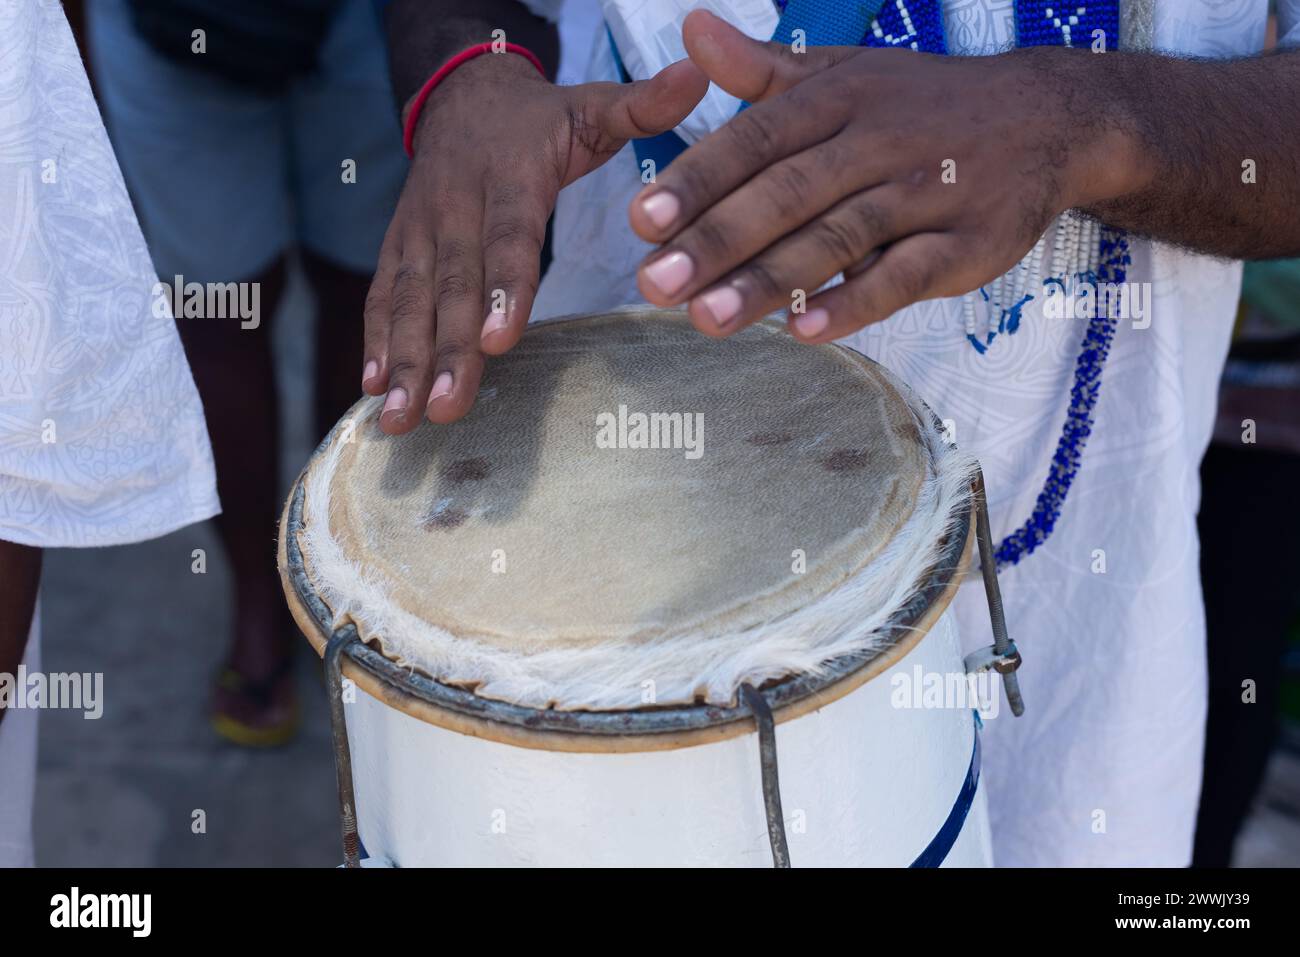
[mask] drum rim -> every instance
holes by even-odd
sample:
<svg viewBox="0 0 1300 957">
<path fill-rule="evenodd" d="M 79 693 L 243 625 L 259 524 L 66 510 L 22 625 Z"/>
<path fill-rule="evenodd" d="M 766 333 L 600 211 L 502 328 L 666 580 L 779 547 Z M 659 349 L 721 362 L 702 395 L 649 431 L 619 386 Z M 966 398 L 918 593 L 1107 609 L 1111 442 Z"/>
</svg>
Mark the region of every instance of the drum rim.
<svg viewBox="0 0 1300 957">
<path fill-rule="evenodd" d="M 403 667 L 361 641 L 354 623 L 346 622 L 338 631 L 351 632 L 343 652 L 345 670 L 398 708 L 428 721 L 426 708 L 458 716 L 461 720 L 428 722 L 518 745 L 557 750 L 632 751 L 679 747 L 731 737 L 752 730 L 753 712 L 739 694 L 735 706 L 697 704 L 601 711 L 542 709 L 486 698 Z M 889 637 L 876 647 L 831 659 L 819 674 L 792 675 L 758 689 L 779 723 L 826 705 L 859 686 L 910 651 L 947 606 L 965 571 L 973 520 L 973 497 L 968 491 L 959 508 L 955 531 L 944 536 L 939 557 L 910 599 L 881 630 Z M 337 424 L 318 446 L 292 488 L 279 525 L 278 562 L 285 594 L 299 627 L 320 654 L 331 636 L 331 613 L 307 574 L 298 538 L 303 529 L 304 478 L 337 433 Z M 937 417 L 920 399 L 916 400 L 931 415 L 933 428 L 943 428 Z M 853 682 L 864 670 L 873 672 Z"/>
<path fill-rule="evenodd" d="M 401 704 L 410 700 L 457 715 L 470 722 L 485 722 L 488 727 L 478 736 L 508 739 L 508 743 L 530 745 L 506 729 L 542 737 L 530 746 L 556 750 L 650 750 L 662 747 L 678 747 L 727 738 L 753 729 L 735 725 L 753 720 L 753 712 L 739 694 L 735 706 L 698 704 L 602 711 L 540 709 L 487 698 L 443 683 L 398 664 L 361 641 L 355 625 L 348 621 L 337 630 L 347 633 L 344 661 L 379 684 L 394 707 L 407 711 Z M 939 559 L 910 599 L 881 631 L 890 636 L 882 645 L 829 660 L 819 675 L 802 674 L 785 678 L 758 689 L 779 723 L 833 702 L 905 655 L 923 637 L 946 606 L 964 574 L 973 518 L 972 501 L 968 495 L 958 511 L 957 533 L 945 535 Z M 298 536 L 302 529 L 305 493 L 301 475 L 292 490 L 281 521 L 279 560 L 282 583 L 295 619 L 319 654 L 332 634 L 328 609 L 306 572 Z M 592 746 L 554 748 L 556 735 L 591 739 Z M 881 667 L 857 683 L 851 680 L 874 665 Z M 673 736 L 672 743 L 653 744 L 653 736 Z M 461 722 L 453 722 L 455 730 L 466 731 Z M 507 733 L 491 734 L 493 726 Z"/>
</svg>

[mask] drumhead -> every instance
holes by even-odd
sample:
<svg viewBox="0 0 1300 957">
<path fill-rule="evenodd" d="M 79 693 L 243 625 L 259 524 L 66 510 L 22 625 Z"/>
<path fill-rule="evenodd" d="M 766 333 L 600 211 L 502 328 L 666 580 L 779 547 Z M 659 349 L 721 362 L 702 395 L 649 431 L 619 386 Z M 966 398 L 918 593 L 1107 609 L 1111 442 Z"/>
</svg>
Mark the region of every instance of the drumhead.
<svg viewBox="0 0 1300 957">
<path fill-rule="evenodd" d="M 833 658 L 883 645 L 884 626 L 922 585 L 964 504 L 970 464 L 941 440 L 927 411 L 880 367 L 846 348 L 798 344 L 778 322 L 763 322 L 723 341 L 703 338 L 676 312 L 638 310 L 533 325 L 515 349 L 489 364 L 475 409 L 451 427 L 425 423 L 406 437 L 384 436 L 376 425 L 381 399 L 364 398 L 347 414 L 304 471 L 298 540 L 304 572 L 337 626 L 346 620 L 390 660 L 477 695 L 533 708 L 616 709 L 696 703 L 732 705 L 739 684 L 819 671 Z"/>
</svg>

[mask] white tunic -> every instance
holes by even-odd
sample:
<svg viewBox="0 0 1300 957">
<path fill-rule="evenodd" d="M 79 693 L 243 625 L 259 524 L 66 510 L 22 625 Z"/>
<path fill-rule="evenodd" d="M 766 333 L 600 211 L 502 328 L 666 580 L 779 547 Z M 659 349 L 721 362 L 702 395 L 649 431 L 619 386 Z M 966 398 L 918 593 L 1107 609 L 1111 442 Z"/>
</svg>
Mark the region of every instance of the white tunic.
<svg viewBox="0 0 1300 957">
<path fill-rule="evenodd" d="M 1010 631 L 1025 657 L 1020 679 L 1029 710 L 1018 720 L 1005 709 L 985 726 L 985 767 L 998 862 L 1007 865 L 1184 866 L 1189 862 L 1201 771 L 1206 692 L 1203 612 L 1198 575 L 1198 466 L 1208 441 L 1239 288 L 1240 266 L 1136 241 L 1128 280 L 1153 284 L 1149 328 L 1121 322 L 1105 369 L 1093 432 L 1056 529 L 1044 546 L 1000 575 Z M 995 535 L 999 539 L 1019 527 L 1032 512 L 1060 434 L 1086 320 L 1046 319 L 1038 299 L 1025 310 L 1018 333 L 999 336 L 982 356 L 966 342 L 960 299 L 922 302 L 847 341 L 901 375 L 943 417 L 954 421 L 958 443 L 978 455 L 986 476 Z M 630 146 L 560 196 L 554 240 L 555 259 L 539 293 L 534 317 L 598 310 L 638 301 L 635 267 L 649 249 L 627 227 L 626 206 L 642 184 Z M 1242 56 L 1263 48 L 1267 0 L 1155 0 L 1155 47 L 1162 51 L 1209 56 Z M 1014 39 L 1013 0 L 947 0 L 944 17 L 949 46 L 954 53 L 985 54 L 1008 49 Z M 588 79 L 618 79 L 594 0 L 568 0 L 562 22 L 566 41 L 592 44 Z M 981 587 L 965 585 L 956 604 L 967 650 L 990 643 L 989 619 Z M 1282 0 L 1283 33 L 1293 25 L 1299 0 Z M 709 7 L 724 11 L 729 0 L 710 0 Z"/>
<path fill-rule="evenodd" d="M 155 273 L 60 4 L 51 0 L 0 4 L 0 539 L 43 547 L 115 545 L 155 537 L 215 514 L 219 509 L 202 408 L 171 316 L 156 316 Z"/>
</svg>

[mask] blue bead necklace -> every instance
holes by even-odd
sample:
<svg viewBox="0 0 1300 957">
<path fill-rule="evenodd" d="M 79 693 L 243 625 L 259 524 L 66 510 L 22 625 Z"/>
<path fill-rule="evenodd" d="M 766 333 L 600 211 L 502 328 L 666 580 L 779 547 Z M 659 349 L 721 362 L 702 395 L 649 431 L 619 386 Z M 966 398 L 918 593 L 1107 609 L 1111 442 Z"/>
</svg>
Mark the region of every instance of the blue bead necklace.
<svg viewBox="0 0 1300 957">
<path fill-rule="evenodd" d="M 1017 563 L 1041 545 L 1054 530 L 1092 430 L 1102 371 L 1117 325 L 1117 317 L 1110 315 L 1114 302 L 1100 302 L 1086 329 L 1076 363 L 1066 420 L 1042 489 L 1029 518 L 1001 542 L 995 553 L 999 567 Z M 776 39 L 787 38 L 797 13 L 804 23 L 817 23 L 815 10 L 830 4 L 875 14 L 860 44 L 876 48 L 902 47 L 934 54 L 948 53 L 940 0 L 889 0 L 860 4 L 823 0 L 777 0 L 783 12 Z M 1117 49 L 1120 33 L 1119 0 L 1015 0 L 1016 46 L 1091 47 L 1099 35 L 1105 49 Z M 1126 233 L 1068 215 L 1057 223 L 1050 274 L 1054 282 L 1124 283 L 1131 259 Z M 979 354 L 984 354 L 998 334 L 1014 334 L 1019 327 L 1022 308 L 1035 297 L 1030 289 L 1040 275 L 1047 244 L 1046 234 L 1013 271 L 963 299 L 967 340 Z M 982 337 L 975 332 L 976 301 L 982 301 L 989 310 L 988 328 Z M 842 13 L 839 36 L 855 28 L 844 24 Z M 808 43 L 833 42 L 821 40 L 809 31 Z"/>
<path fill-rule="evenodd" d="M 985 354 L 997 336 L 1018 331 L 1024 306 L 1035 298 L 1031 290 L 1041 279 L 1049 234 L 1055 233 L 1047 281 L 1069 289 L 1073 283 L 1125 283 L 1130 259 L 1127 234 L 1067 212 L 1011 272 L 962 299 L 966 340 L 978 354 Z M 861 45 L 879 48 L 908 48 L 925 53 L 948 54 L 940 0 L 774 0 L 781 14 L 773 40 L 792 43 L 799 28 L 807 45 Z M 1119 319 L 1109 313 L 1115 303 L 1108 297 L 1097 297 L 1097 306 L 1085 333 L 1076 363 L 1067 417 L 1045 481 L 1029 518 L 997 546 L 996 560 L 999 567 L 1018 563 L 1046 540 L 1056 525 L 1092 429 L 1103 369 Z M 1017 47 L 1048 46 L 1091 48 L 1099 38 L 1105 50 L 1119 48 L 1121 0 L 1015 0 Z M 663 170 L 687 146 L 673 131 L 633 143 L 639 164 L 650 158 Z M 1125 0 L 1137 12 L 1134 24 L 1149 32 L 1150 0 Z M 989 312 L 985 330 L 979 335 L 976 317 L 981 304 Z M 628 78 L 614 47 L 614 55 L 625 82 Z"/>
</svg>

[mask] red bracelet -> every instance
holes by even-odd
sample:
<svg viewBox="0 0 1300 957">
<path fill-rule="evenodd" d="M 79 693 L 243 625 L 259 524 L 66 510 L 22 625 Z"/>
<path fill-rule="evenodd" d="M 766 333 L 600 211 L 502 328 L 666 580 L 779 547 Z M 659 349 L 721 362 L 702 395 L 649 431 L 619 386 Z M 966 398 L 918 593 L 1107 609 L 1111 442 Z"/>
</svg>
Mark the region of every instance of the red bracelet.
<svg viewBox="0 0 1300 957">
<path fill-rule="evenodd" d="M 428 79 L 415 96 L 404 126 L 403 143 L 407 156 L 412 158 L 414 131 L 422 108 L 436 86 L 456 69 L 468 61 L 486 53 L 496 53 L 494 42 L 486 42 L 468 48 L 457 54 L 444 64 Z M 513 43 L 506 43 L 500 52 L 507 52 L 523 56 L 545 77 L 545 70 L 539 58 L 527 48 Z"/>
</svg>

